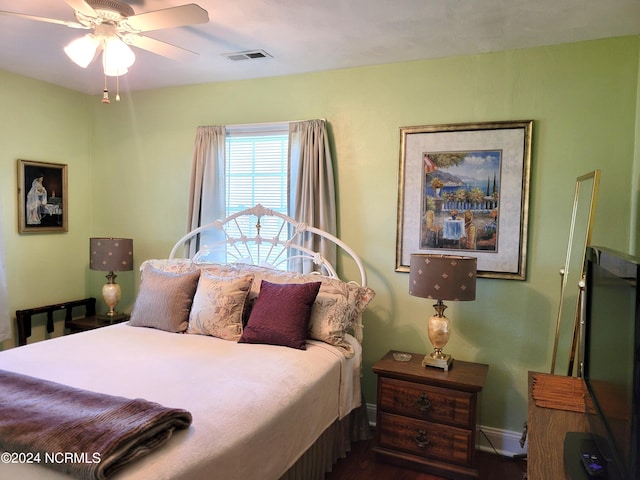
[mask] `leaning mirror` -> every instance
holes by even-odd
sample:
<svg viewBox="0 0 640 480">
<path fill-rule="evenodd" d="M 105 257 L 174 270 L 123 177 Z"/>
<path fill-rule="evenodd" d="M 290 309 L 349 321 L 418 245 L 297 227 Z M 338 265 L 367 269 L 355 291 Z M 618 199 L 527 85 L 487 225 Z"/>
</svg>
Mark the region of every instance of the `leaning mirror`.
<svg viewBox="0 0 640 480">
<path fill-rule="evenodd" d="M 577 356 L 579 313 L 578 303 L 580 290 L 579 286 L 583 273 L 584 258 L 587 246 L 590 242 L 600 174 L 599 169 L 577 178 L 574 199 L 565 263 L 560 272 L 561 277 L 560 296 L 551 368 L 551 373 L 565 374 L 571 376 L 575 373 L 575 360 Z"/>
</svg>

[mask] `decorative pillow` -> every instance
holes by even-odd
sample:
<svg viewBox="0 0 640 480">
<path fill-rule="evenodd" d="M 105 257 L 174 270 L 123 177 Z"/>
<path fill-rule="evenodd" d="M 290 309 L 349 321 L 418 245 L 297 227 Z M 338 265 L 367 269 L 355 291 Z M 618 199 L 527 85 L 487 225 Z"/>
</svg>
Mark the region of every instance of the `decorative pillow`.
<svg viewBox="0 0 640 480">
<path fill-rule="evenodd" d="M 242 333 L 243 317 L 245 302 L 253 281 L 254 276 L 250 274 L 237 277 L 219 277 L 203 271 L 200 276 L 190 313 L 187 333 L 209 335 L 227 340 L 238 341 Z"/>
<path fill-rule="evenodd" d="M 306 341 L 312 306 L 318 293 L 321 283 L 317 282 L 298 284 L 275 284 L 262 280 L 260 288 L 260 292 L 251 312 L 248 322 L 239 341 L 241 343 L 259 343 L 285 346 L 300 349 L 306 349 Z"/>
<path fill-rule="evenodd" d="M 140 269 L 142 271 L 149 266 L 151 266 L 160 271 L 176 273 L 184 273 L 191 272 L 198 270 L 195 263 L 190 259 L 179 258 L 177 259 L 150 259 L 146 260 L 141 264 Z"/>
<path fill-rule="evenodd" d="M 247 264 L 231 264 L 227 265 L 213 264 L 197 265 L 204 270 L 213 270 L 220 276 L 236 275 L 240 272 L 247 273 L 252 272 L 255 277 L 248 299 L 248 310 L 251 311 L 253 303 L 259 295 L 262 280 L 279 284 L 299 284 L 313 282 L 321 282 L 321 286 L 312 309 L 308 336 L 313 339 L 322 341 L 341 349 L 347 358 L 351 358 L 355 353 L 352 346 L 344 339 L 345 333 L 352 332 L 358 340 L 362 342 L 362 314 L 369 302 L 374 298 L 375 294 L 373 290 L 367 287 L 362 287 L 355 283 L 347 283 L 339 279 L 316 274 L 306 274 L 277 270 L 271 268 Z"/>
<path fill-rule="evenodd" d="M 150 327 L 172 332 L 184 332 L 188 326 L 189 314 L 201 271 L 196 270 L 181 274 L 161 271 L 148 264 L 143 270 L 140 288 L 128 325 L 142 327 Z"/>
<path fill-rule="evenodd" d="M 169 260 L 147 260 L 161 270 L 180 272 L 191 271 L 195 269 L 208 272 L 220 277 L 235 277 L 239 275 L 251 273 L 255 276 L 246 304 L 244 319 L 246 323 L 253 304 L 258 296 L 262 280 L 277 284 L 292 283 L 298 284 L 312 282 L 322 282 L 321 286 L 312 309 L 309 334 L 310 338 L 328 343 L 342 350 L 346 358 L 351 358 L 355 353 L 352 346 L 344 339 L 345 333 L 350 332 L 361 342 L 363 336 L 362 313 L 375 295 L 374 291 L 367 287 L 363 287 L 353 282 L 346 283 L 339 279 L 317 274 L 304 274 L 279 270 L 259 265 L 236 263 L 229 264 L 209 263 L 196 263 L 188 259 L 173 259 Z"/>
</svg>

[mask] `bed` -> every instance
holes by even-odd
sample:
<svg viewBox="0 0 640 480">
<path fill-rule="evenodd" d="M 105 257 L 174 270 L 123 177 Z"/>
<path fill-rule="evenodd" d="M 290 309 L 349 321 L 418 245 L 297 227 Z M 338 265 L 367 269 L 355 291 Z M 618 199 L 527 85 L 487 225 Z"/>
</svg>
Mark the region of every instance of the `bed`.
<svg viewBox="0 0 640 480">
<path fill-rule="evenodd" d="M 2 456 L 0 478 L 45 479 L 69 478 L 160 479 L 322 479 L 337 459 L 345 455 L 352 441 L 368 437 L 366 413 L 360 387 L 362 352 L 362 312 L 375 294 L 366 284 L 366 274 L 360 258 L 338 238 L 259 205 L 191 232 L 178 241 L 167 258 L 147 260 L 141 265 L 141 285 L 129 322 L 40 342 L 0 352 L 0 371 L 36 382 L 44 379 L 66 388 L 131 399 L 141 399 L 190 417 L 188 423 L 172 430 L 166 440 L 140 457 L 108 470 L 74 463 L 108 463 L 93 451 L 81 451 L 75 456 L 46 456 L 27 464 L 25 455 Z M 338 279 L 335 267 L 312 246 L 329 241 L 341 251 L 337 258 L 354 263 L 359 276 L 357 283 Z M 95 443 L 85 443 L 76 435 L 71 445 L 95 449 Z M 5 454 L 16 447 L 9 448 L 0 424 L 0 443 Z M 228 263 L 211 260 L 223 253 Z M 69 444 L 54 444 L 66 451 Z M 29 445 L 20 449 L 29 454 Z"/>
</svg>

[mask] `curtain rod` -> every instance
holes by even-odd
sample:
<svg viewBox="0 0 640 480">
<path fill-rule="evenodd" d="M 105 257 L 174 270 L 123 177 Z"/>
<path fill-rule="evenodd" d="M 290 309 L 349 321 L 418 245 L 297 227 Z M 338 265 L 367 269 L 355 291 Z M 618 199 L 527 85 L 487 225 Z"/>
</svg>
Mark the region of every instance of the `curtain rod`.
<svg viewBox="0 0 640 480">
<path fill-rule="evenodd" d="M 285 124 L 298 122 L 307 120 L 291 120 L 289 121 L 266 122 L 260 123 L 251 123 L 241 124 L 223 125 L 227 128 L 241 128 L 249 126 L 258 127 L 266 127 Z M 326 122 L 326 118 L 314 119 L 317 120 L 321 120 Z"/>
</svg>

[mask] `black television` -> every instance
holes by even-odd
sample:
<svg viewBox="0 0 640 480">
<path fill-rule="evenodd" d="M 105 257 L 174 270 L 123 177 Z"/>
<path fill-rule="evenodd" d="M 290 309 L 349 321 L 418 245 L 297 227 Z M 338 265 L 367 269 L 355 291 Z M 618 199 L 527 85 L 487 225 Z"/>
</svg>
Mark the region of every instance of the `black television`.
<svg viewBox="0 0 640 480">
<path fill-rule="evenodd" d="M 592 465 L 601 478 L 612 480 L 640 480 L 640 291 L 638 287 L 640 272 L 640 259 L 610 249 L 589 246 L 585 256 L 585 286 L 581 314 L 581 357 L 579 367 L 586 387 L 585 408 L 589 422 L 589 434 L 568 434 L 565 440 L 565 465 L 572 479 L 594 477 L 585 475 L 592 453 L 601 461 L 602 470 L 597 464 Z"/>
</svg>

